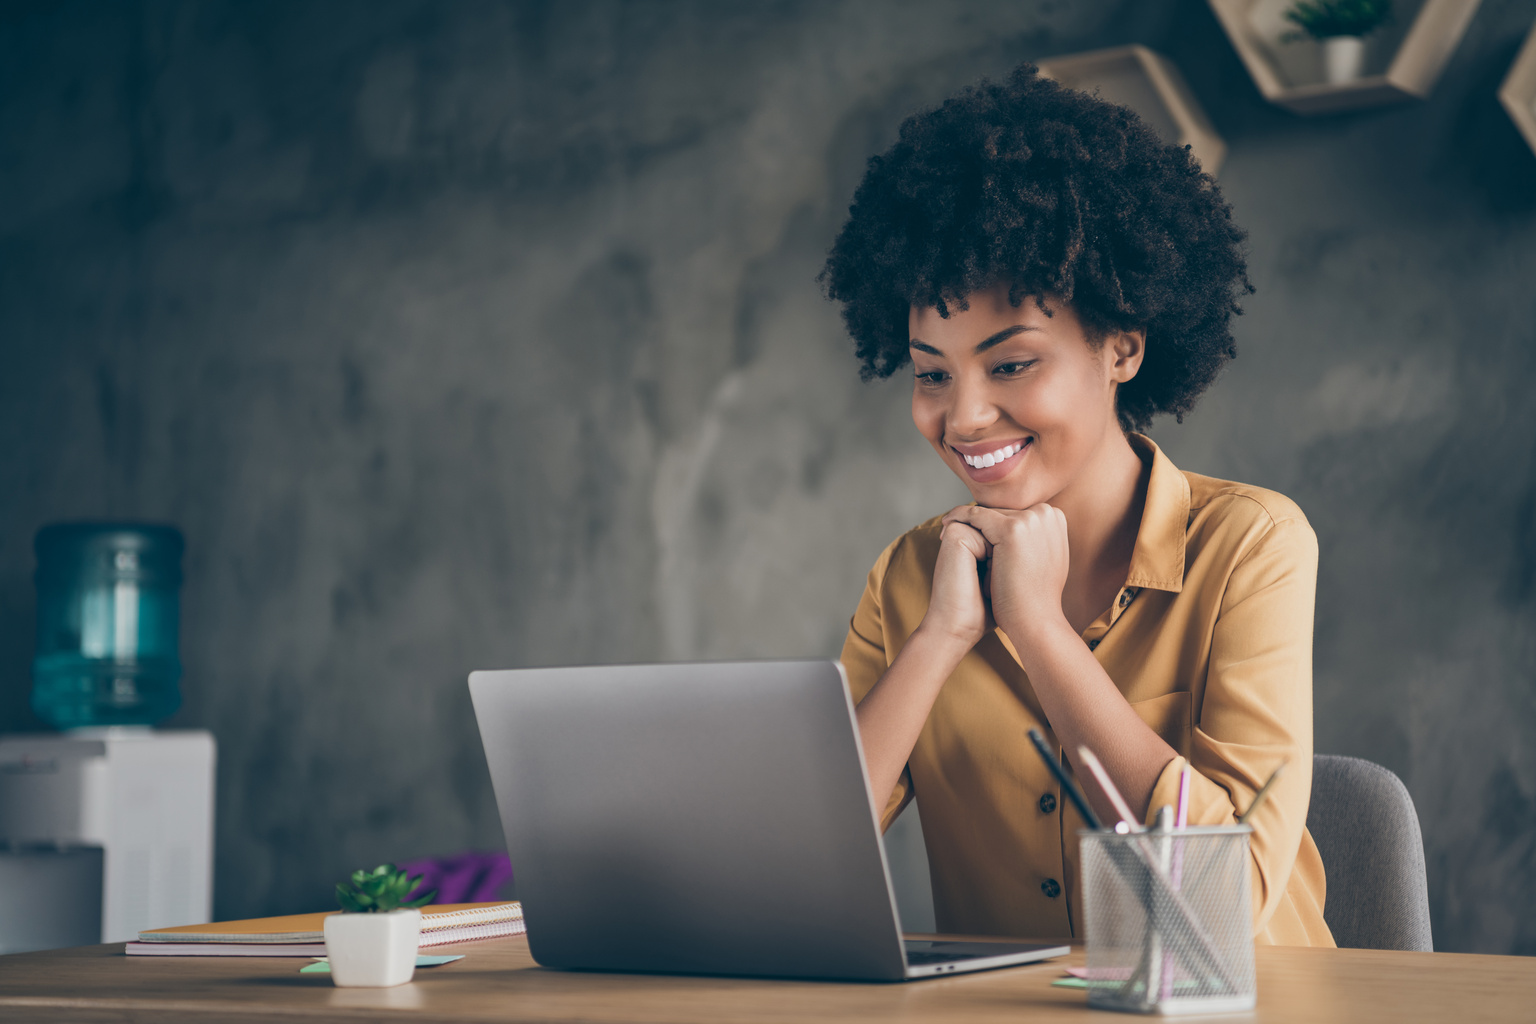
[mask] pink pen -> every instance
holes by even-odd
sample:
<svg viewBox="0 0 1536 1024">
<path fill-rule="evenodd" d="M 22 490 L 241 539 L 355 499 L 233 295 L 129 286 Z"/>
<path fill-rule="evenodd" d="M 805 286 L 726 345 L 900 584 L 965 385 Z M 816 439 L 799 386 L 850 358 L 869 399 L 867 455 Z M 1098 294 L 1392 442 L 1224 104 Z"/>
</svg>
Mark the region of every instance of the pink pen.
<svg viewBox="0 0 1536 1024">
<path fill-rule="evenodd" d="M 1181 770 L 1178 795 L 1175 814 L 1175 828 L 1181 830 L 1187 827 L 1189 789 L 1191 772 L 1189 765 L 1186 763 Z"/>
<path fill-rule="evenodd" d="M 1182 831 L 1187 827 L 1189 789 L 1191 770 L 1187 763 L 1181 768 L 1177 801 L 1175 811 L 1175 829 Z M 1161 996 L 1163 1000 L 1171 999 L 1173 992 L 1173 974 L 1174 964 L 1172 955 L 1165 953 L 1163 962 Z M 1183 852 L 1181 843 L 1174 846 L 1170 875 L 1172 886 L 1175 891 L 1179 891 L 1181 884 Z"/>
</svg>

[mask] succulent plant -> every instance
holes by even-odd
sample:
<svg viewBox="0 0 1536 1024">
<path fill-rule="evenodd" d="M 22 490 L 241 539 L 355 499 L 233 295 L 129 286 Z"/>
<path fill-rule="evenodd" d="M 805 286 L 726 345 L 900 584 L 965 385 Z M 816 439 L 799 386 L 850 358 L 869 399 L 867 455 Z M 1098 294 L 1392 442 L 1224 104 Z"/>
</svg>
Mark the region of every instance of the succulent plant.
<svg viewBox="0 0 1536 1024">
<path fill-rule="evenodd" d="M 1301 38 L 1303 34 L 1319 40 L 1344 36 L 1363 37 L 1389 21 L 1392 14 L 1392 0 L 1297 0 L 1296 4 L 1284 13 L 1285 19 L 1300 27 L 1303 32 L 1287 34 L 1287 39 Z"/>
<path fill-rule="evenodd" d="M 360 870 L 353 872 L 349 882 L 339 883 L 336 888 L 336 897 L 343 910 L 350 913 L 388 913 L 398 909 L 416 908 L 429 903 L 436 895 L 436 889 L 408 902 L 405 897 L 421 882 L 423 876 L 408 877 L 406 872 L 399 870 L 392 864 L 382 864 L 372 871 Z"/>
</svg>

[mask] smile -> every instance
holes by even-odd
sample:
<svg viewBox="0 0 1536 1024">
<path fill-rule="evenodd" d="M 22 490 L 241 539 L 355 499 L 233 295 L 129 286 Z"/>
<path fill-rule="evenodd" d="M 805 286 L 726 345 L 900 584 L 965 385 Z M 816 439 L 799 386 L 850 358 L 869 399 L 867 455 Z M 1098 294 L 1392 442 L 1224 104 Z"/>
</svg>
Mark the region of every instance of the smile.
<svg viewBox="0 0 1536 1024">
<path fill-rule="evenodd" d="M 961 453 L 962 458 L 968 466 L 979 469 L 992 467 L 1006 461 L 1021 452 L 1031 442 L 1027 441 L 1016 445 L 1010 444 L 992 452 L 974 456 Z"/>
</svg>

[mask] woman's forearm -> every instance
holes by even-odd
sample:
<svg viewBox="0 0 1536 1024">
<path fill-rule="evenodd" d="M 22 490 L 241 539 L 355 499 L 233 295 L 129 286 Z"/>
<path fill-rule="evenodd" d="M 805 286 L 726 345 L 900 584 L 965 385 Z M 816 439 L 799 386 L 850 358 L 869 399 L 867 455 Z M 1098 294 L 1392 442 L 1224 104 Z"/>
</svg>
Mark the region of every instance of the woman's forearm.
<svg viewBox="0 0 1536 1024">
<path fill-rule="evenodd" d="M 882 809 L 897 783 L 943 685 L 969 650 L 969 646 L 954 638 L 919 629 L 910 636 L 886 672 L 857 706 L 856 712 L 865 761 L 877 812 Z"/>
<path fill-rule="evenodd" d="M 1078 746 L 1087 746 L 1099 759 L 1133 811 L 1145 819 L 1154 787 L 1167 764 L 1179 754 L 1139 718 L 1088 647 L 1064 619 L 1021 636 L 1014 645 L 1053 731 L 1070 760 L 1077 764 Z M 1078 775 L 1093 806 L 1108 822 L 1120 818 L 1091 776 L 1079 767 Z"/>
</svg>

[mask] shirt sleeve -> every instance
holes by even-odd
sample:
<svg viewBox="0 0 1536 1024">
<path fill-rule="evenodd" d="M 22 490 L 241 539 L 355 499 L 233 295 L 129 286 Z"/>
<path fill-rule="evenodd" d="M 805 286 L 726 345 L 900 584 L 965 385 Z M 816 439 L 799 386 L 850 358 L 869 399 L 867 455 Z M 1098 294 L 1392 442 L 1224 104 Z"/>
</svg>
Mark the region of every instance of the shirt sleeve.
<svg viewBox="0 0 1536 1024">
<path fill-rule="evenodd" d="M 1263 931 L 1284 896 L 1302 841 L 1311 788 L 1313 747 L 1312 724 L 1312 649 L 1317 563 L 1316 536 L 1304 519 L 1287 519 L 1277 522 L 1239 561 L 1230 576 L 1215 625 L 1207 680 L 1192 732 L 1189 758 L 1177 757 L 1162 770 L 1149 805 L 1149 817 L 1164 805 L 1176 805 L 1180 772 L 1186 763 L 1192 766 L 1188 815 L 1190 825 L 1233 824 L 1275 768 L 1284 762 L 1287 768 L 1249 824 L 1254 828 L 1250 843 L 1256 931 Z"/>
<path fill-rule="evenodd" d="M 855 705 L 861 702 L 888 668 L 895 652 L 887 652 L 886 636 L 882 622 L 882 595 L 885 573 L 895 547 L 894 542 L 881 555 L 868 575 L 866 587 L 851 622 L 840 659 L 843 665 Z M 914 796 L 910 769 L 904 767 L 882 813 L 881 830 L 887 829 Z"/>
</svg>

